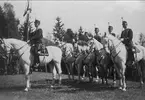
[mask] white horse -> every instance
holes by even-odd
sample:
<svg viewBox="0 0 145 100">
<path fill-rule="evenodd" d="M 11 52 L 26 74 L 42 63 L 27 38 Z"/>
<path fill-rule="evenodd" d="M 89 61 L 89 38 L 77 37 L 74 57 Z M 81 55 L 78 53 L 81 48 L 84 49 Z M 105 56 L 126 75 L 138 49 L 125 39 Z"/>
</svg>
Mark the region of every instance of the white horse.
<svg viewBox="0 0 145 100">
<path fill-rule="evenodd" d="M 4 49 L 8 51 L 9 51 L 11 47 L 12 48 L 18 51 L 18 53 L 20 57 L 20 64 L 23 66 L 25 74 L 26 82 L 26 86 L 25 91 L 28 91 L 30 87 L 30 67 L 33 63 L 33 57 L 30 52 L 30 48 L 31 48 L 28 44 L 27 42 L 16 39 L 10 38 L 8 39 L 1 39 L 0 42 L 1 40 L 0 46 Z M 62 74 L 61 65 L 62 53 L 61 49 L 55 46 L 48 46 L 45 48 L 47 48 L 49 55 L 50 56 L 39 56 L 40 61 L 40 65 L 42 65 L 47 64 L 51 62 L 51 65 L 50 63 L 52 70 L 53 68 L 52 77 L 53 75 L 52 85 L 52 87 L 55 82 L 56 76 L 58 71 L 59 79 L 59 84 L 61 84 L 61 72 Z"/>
<path fill-rule="evenodd" d="M 107 42 L 104 42 L 104 45 L 107 45 L 104 47 L 108 47 L 108 49 L 111 55 L 111 57 L 116 66 L 115 66 L 120 78 L 120 81 L 119 84 L 120 82 L 119 86 L 120 84 L 119 89 L 120 89 L 124 91 L 126 91 L 126 86 L 125 75 L 126 65 L 127 55 L 127 51 L 125 46 L 120 40 L 113 36 L 109 34 L 107 34 L 104 36 L 104 40 Z M 139 70 L 140 76 L 140 83 L 142 86 L 143 82 L 143 76 L 144 72 L 142 71 L 145 69 L 144 65 L 143 67 L 142 64 L 139 63 L 144 63 L 145 59 L 145 49 L 144 47 L 139 45 L 135 45 L 139 50 L 139 52 L 135 52 L 134 57 L 135 55 L 135 60 L 136 64 L 140 65 L 141 66 L 137 66 Z"/>
</svg>

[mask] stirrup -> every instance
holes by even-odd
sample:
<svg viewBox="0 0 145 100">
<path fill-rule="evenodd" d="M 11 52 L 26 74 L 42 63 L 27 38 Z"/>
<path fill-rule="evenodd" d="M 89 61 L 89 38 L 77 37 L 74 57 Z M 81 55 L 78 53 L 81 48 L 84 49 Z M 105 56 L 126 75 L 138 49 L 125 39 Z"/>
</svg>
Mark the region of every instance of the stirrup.
<svg viewBox="0 0 145 100">
<path fill-rule="evenodd" d="M 135 61 L 127 61 L 126 64 L 128 66 L 133 66 L 135 63 Z"/>
</svg>

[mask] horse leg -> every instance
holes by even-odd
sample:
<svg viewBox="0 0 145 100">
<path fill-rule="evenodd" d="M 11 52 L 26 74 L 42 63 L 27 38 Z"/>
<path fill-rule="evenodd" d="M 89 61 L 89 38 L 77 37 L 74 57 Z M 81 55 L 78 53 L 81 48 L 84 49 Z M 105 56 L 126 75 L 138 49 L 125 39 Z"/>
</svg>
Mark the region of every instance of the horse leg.
<svg viewBox="0 0 145 100">
<path fill-rule="evenodd" d="M 74 67 L 73 63 L 70 63 L 70 69 L 72 77 L 72 80 L 74 80 L 74 76 L 73 65 Z"/>
<path fill-rule="evenodd" d="M 124 91 L 126 91 L 126 82 L 125 73 L 126 67 L 125 63 L 121 62 L 123 63 L 121 63 L 122 67 L 120 71 L 122 75 L 122 84 L 123 82 L 122 89 Z"/>
<path fill-rule="evenodd" d="M 85 77 L 86 71 L 86 67 L 88 66 L 84 65 L 83 68 L 83 72 L 82 81 Z"/>
<path fill-rule="evenodd" d="M 49 66 L 51 66 L 52 70 L 52 79 L 51 88 L 53 88 L 55 83 L 57 71 L 55 66 L 50 64 Z"/>
<path fill-rule="evenodd" d="M 88 65 L 89 71 L 89 82 L 92 82 L 92 66 L 90 65 Z"/>
<path fill-rule="evenodd" d="M 71 79 L 70 76 L 70 71 L 69 66 L 70 68 L 69 63 L 68 65 L 65 61 L 65 65 L 67 69 L 68 75 L 68 79 L 70 80 Z"/>
<path fill-rule="evenodd" d="M 105 69 L 105 74 L 104 72 L 105 76 L 106 85 L 108 85 L 108 67 L 107 69 L 108 66 L 106 64 Z"/>
<path fill-rule="evenodd" d="M 27 92 L 30 88 L 30 73 L 29 75 L 30 68 L 28 67 L 31 67 L 26 64 L 24 64 L 25 74 L 26 86 L 27 87 L 23 90 Z"/>
<path fill-rule="evenodd" d="M 145 62 L 141 61 L 136 64 L 138 69 L 138 71 L 140 78 L 140 86 L 142 89 L 143 85 L 143 69 L 144 71 L 143 67 L 143 63 Z"/>
<path fill-rule="evenodd" d="M 59 85 L 61 85 L 62 81 L 62 71 L 61 66 L 61 62 L 59 62 L 55 64 L 58 72 L 59 80 Z"/>
<path fill-rule="evenodd" d="M 81 79 L 80 72 L 81 74 L 81 71 L 82 63 L 79 63 L 78 66 L 77 70 L 78 68 L 78 83 L 80 83 Z"/>
<path fill-rule="evenodd" d="M 99 71 L 97 66 L 95 67 L 96 71 L 96 80 L 94 81 L 99 82 L 99 72 L 98 74 Z"/>
<path fill-rule="evenodd" d="M 113 71 L 113 85 L 115 88 L 116 84 L 116 72 L 115 65 L 116 67 L 115 63 L 112 69 Z"/>
</svg>

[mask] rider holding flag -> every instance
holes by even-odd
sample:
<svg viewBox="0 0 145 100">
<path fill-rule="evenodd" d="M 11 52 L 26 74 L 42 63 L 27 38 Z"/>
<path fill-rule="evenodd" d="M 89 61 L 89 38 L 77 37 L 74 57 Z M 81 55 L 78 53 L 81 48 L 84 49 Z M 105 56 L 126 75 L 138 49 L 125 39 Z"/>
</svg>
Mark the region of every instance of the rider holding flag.
<svg viewBox="0 0 145 100">
<path fill-rule="evenodd" d="M 41 28 L 39 27 L 40 25 L 40 21 L 36 19 L 35 18 L 35 22 L 34 23 L 36 28 L 34 32 L 30 33 L 30 42 L 32 46 L 31 48 L 31 52 L 34 57 L 34 65 L 33 63 L 34 66 L 39 64 L 40 63 L 39 58 L 38 50 L 40 49 L 40 45 L 42 44 L 43 32 Z"/>
</svg>

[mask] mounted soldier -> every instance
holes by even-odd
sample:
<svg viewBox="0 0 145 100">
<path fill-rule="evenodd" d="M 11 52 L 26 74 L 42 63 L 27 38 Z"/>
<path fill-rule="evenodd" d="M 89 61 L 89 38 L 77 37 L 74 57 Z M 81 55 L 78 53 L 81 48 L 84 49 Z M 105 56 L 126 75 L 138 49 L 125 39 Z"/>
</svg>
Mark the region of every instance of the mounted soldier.
<svg viewBox="0 0 145 100">
<path fill-rule="evenodd" d="M 101 39 L 102 40 L 100 36 L 99 35 L 99 28 L 95 27 L 95 34 L 94 38 L 101 43 Z"/>
<path fill-rule="evenodd" d="M 130 66 L 131 65 L 133 65 L 134 61 L 134 56 L 133 49 L 134 45 L 133 47 L 133 40 L 132 42 L 133 37 L 133 33 L 132 29 L 131 29 L 127 27 L 128 25 L 127 21 L 122 21 L 122 25 L 124 29 L 121 34 L 121 41 L 125 44 L 126 48 L 127 46 L 128 56 L 126 64 Z"/>
<path fill-rule="evenodd" d="M 32 47 L 31 48 L 31 52 L 34 57 L 34 61 L 33 66 L 35 66 L 36 65 L 37 67 L 40 62 L 39 60 L 39 56 L 40 54 L 38 52 L 38 51 L 40 48 L 42 44 L 43 32 L 41 28 L 39 27 L 40 25 L 40 21 L 36 19 L 34 23 L 36 28 L 34 32 L 30 33 L 30 42 Z"/>
</svg>

